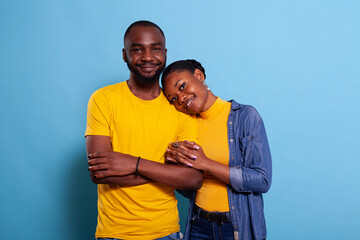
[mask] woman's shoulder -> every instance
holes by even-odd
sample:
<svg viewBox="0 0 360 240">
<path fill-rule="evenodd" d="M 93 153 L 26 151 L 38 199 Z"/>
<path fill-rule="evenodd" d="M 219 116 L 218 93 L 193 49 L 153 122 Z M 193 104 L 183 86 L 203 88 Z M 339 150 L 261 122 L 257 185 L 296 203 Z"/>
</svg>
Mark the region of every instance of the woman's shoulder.
<svg viewBox="0 0 360 240">
<path fill-rule="evenodd" d="M 231 100 L 229 101 L 231 104 L 231 109 L 236 112 L 237 111 L 238 111 L 242 114 L 250 115 L 259 116 L 259 114 L 257 110 L 254 106 L 246 104 L 242 104 L 235 101 L 235 100 Z"/>
<path fill-rule="evenodd" d="M 243 126 L 247 126 L 249 129 L 253 129 L 256 126 L 261 122 L 262 122 L 262 119 L 256 108 L 251 105 L 244 104 L 240 104 L 234 100 L 229 101 L 231 102 L 232 106 L 231 111 L 234 116 L 234 121 L 239 123 L 239 124 Z"/>
</svg>

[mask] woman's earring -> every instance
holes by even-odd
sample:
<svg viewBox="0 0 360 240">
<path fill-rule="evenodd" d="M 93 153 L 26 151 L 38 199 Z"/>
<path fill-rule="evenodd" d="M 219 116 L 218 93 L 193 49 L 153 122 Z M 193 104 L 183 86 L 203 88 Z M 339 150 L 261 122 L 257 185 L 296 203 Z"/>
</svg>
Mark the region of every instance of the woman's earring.
<svg viewBox="0 0 360 240">
<path fill-rule="evenodd" d="M 204 80 L 203 83 L 203 85 L 207 88 L 208 92 L 210 89 L 205 82 Z"/>
</svg>

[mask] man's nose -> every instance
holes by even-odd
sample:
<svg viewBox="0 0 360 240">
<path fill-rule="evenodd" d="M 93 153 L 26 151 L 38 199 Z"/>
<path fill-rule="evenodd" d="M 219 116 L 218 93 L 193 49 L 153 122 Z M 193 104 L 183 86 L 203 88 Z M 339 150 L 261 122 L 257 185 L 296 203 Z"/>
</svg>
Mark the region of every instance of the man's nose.
<svg viewBox="0 0 360 240">
<path fill-rule="evenodd" d="M 148 61 L 152 60 L 152 56 L 153 58 L 152 53 L 150 50 L 146 50 L 143 52 L 142 59 L 144 61 Z"/>
</svg>

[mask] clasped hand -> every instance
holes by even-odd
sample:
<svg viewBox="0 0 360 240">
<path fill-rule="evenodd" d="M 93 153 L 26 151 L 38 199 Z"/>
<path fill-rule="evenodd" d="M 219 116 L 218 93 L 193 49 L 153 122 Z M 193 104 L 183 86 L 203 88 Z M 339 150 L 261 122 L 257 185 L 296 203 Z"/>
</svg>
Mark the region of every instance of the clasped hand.
<svg viewBox="0 0 360 240">
<path fill-rule="evenodd" d="M 204 153 L 203 149 L 198 145 L 194 142 L 186 141 L 183 142 L 177 141 L 178 142 L 170 143 L 170 147 L 167 149 L 167 153 L 168 153 L 166 157 L 167 162 L 174 163 L 179 163 L 194 168 L 198 170 L 205 170 L 206 168 L 206 162 L 208 159 Z"/>
<path fill-rule="evenodd" d="M 88 168 L 95 178 L 103 178 L 111 176 L 123 176 L 135 173 L 137 158 L 133 156 L 116 152 L 100 152 L 98 153 L 93 153 L 89 154 L 88 159 L 88 163 L 89 167 Z"/>
</svg>

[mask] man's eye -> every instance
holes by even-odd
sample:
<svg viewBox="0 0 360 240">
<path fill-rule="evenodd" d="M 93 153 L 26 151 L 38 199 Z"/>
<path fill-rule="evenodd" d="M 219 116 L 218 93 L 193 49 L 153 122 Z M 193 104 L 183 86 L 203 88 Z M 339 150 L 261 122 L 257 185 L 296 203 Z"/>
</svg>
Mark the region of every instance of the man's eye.
<svg viewBox="0 0 360 240">
<path fill-rule="evenodd" d="M 179 90 L 183 90 L 185 88 L 186 84 L 184 83 L 180 85 Z"/>
<path fill-rule="evenodd" d="M 140 52 L 142 50 L 139 48 L 133 48 L 132 51 L 135 52 Z"/>
</svg>

